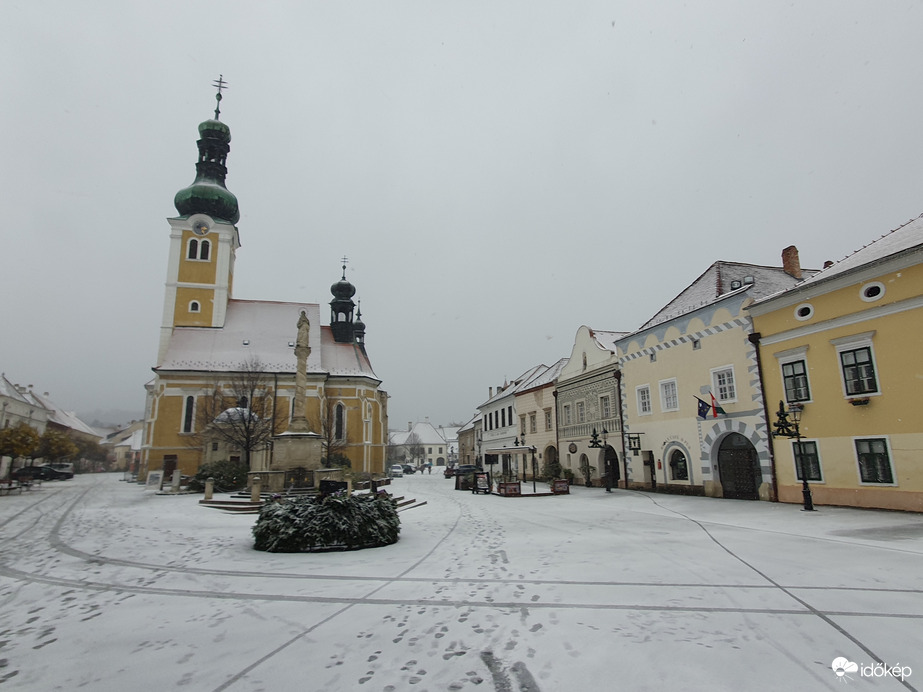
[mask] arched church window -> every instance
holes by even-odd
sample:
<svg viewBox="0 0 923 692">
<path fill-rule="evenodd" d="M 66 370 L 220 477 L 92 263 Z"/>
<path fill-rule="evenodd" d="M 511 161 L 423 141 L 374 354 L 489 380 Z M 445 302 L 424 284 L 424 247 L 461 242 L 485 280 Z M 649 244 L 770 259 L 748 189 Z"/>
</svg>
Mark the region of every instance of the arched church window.
<svg viewBox="0 0 923 692">
<path fill-rule="evenodd" d="M 185 433 L 190 433 L 193 431 L 194 411 L 194 396 L 187 396 L 184 402 L 183 425 L 182 431 Z"/>
<path fill-rule="evenodd" d="M 342 403 L 338 403 L 335 409 L 334 422 L 334 435 L 337 440 L 345 440 L 345 407 Z"/>
<path fill-rule="evenodd" d="M 201 309 L 199 301 L 191 301 L 189 304 L 189 313 L 199 313 Z"/>
<path fill-rule="evenodd" d="M 199 259 L 204 260 L 208 260 L 210 253 L 210 242 L 207 240 L 202 240 L 200 246 L 199 255 Z"/>
<path fill-rule="evenodd" d="M 187 255 L 187 259 L 198 259 L 198 240 L 194 238 L 189 240 Z"/>
</svg>

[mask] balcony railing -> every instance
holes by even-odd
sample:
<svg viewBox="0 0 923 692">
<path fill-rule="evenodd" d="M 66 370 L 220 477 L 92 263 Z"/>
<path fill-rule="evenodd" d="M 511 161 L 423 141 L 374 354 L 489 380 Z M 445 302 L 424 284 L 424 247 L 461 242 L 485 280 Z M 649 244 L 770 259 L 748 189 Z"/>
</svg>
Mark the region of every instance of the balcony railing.
<svg viewBox="0 0 923 692">
<path fill-rule="evenodd" d="M 604 420 L 563 426 L 560 430 L 560 439 L 569 439 L 590 438 L 594 427 L 601 439 L 602 430 L 605 428 L 611 436 L 621 431 L 619 418 L 610 418 Z"/>
</svg>

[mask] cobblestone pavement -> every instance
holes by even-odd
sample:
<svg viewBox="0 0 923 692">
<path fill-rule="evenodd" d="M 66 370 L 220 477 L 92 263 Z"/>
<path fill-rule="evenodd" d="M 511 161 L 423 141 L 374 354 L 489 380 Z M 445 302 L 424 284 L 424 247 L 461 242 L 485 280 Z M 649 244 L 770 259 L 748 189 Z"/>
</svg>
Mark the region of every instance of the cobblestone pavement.
<svg viewBox="0 0 923 692">
<path fill-rule="evenodd" d="M 46 484 L 30 492 L 0 498 L 0 686 L 7 689 L 59 690 L 269 690 L 285 685 L 300 690 L 482 690 L 544 692 L 575 689 L 682 690 L 844 689 L 914 689 L 913 668 L 923 678 L 923 516 L 828 507 L 809 515 L 790 505 L 664 496 L 577 488 L 567 497 L 500 498 L 454 491 L 452 482 L 434 474 L 396 479 L 393 489 L 428 504 L 403 513 L 401 541 L 390 547 L 344 553 L 281 555 L 252 551 L 253 518 L 200 508 L 197 496 L 158 496 L 108 474 Z M 857 663 L 857 671 L 837 677 L 830 663 L 840 656 Z"/>
</svg>

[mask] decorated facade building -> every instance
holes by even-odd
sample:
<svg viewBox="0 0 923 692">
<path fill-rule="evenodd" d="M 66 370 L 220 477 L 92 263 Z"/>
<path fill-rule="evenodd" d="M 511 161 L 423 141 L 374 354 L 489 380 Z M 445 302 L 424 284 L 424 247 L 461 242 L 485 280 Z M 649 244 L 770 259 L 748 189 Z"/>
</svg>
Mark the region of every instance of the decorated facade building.
<svg viewBox="0 0 923 692">
<path fill-rule="evenodd" d="M 169 218 L 170 236 L 164 306 L 154 378 L 146 385 L 147 392 L 141 477 L 154 470 L 194 474 L 204 460 L 236 457 L 249 461 L 251 471 L 268 470 L 272 464 L 274 437 L 289 429 L 295 407 L 297 344 L 306 355 L 303 410 L 309 429 L 323 440 L 324 460 L 348 458 L 352 471 L 383 473 L 387 442 L 387 396 L 373 370 L 365 346 L 365 326 L 353 300 L 357 289 L 343 276 L 331 288 L 329 322 L 323 323 L 319 303 L 242 300 L 233 296 L 235 260 L 240 243 L 238 199 L 225 186 L 231 134 L 216 108 L 215 117 L 200 123 L 195 181 L 175 194 L 176 216 Z M 259 435 L 237 439 L 206 434 L 209 429 L 242 421 L 259 430 Z"/>
</svg>

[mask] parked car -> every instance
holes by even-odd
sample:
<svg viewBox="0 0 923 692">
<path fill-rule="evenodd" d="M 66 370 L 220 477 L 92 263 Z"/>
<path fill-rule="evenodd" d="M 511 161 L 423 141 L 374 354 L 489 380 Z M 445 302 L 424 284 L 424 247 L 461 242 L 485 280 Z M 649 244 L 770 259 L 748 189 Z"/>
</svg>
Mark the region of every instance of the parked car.
<svg viewBox="0 0 923 692">
<path fill-rule="evenodd" d="M 392 478 L 397 477 L 403 477 L 404 473 L 404 467 L 401 465 L 392 465 L 389 474 Z"/>
<path fill-rule="evenodd" d="M 29 466 L 23 467 L 11 473 L 11 477 L 17 480 L 30 479 L 51 480 L 61 480 L 73 478 L 73 474 L 65 471 L 61 471 L 48 466 Z"/>
<path fill-rule="evenodd" d="M 404 464 L 403 466 L 402 464 L 403 471 L 405 475 L 413 474 L 417 471 L 416 470 L 413 466 L 408 464 Z"/>
<path fill-rule="evenodd" d="M 447 467 L 444 472 L 445 478 L 450 478 L 456 475 L 462 475 L 475 472 L 479 470 L 475 465 L 464 464 L 456 467 Z"/>
</svg>

